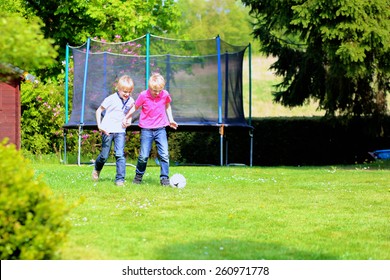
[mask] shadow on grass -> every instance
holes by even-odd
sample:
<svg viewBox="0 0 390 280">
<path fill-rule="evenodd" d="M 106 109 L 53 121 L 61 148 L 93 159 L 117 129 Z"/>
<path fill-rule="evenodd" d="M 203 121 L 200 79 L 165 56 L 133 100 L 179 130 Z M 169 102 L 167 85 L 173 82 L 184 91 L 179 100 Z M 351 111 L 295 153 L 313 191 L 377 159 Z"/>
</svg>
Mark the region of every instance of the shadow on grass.
<svg viewBox="0 0 390 280">
<path fill-rule="evenodd" d="M 161 250 L 155 254 L 157 260 L 334 260 L 339 259 L 335 256 L 315 251 L 305 251 L 294 248 L 285 247 L 274 243 L 259 243 L 248 241 L 223 239 L 219 240 L 202 241 L 183 244 L 174 244 L 161 249 Z"/>
</svg>

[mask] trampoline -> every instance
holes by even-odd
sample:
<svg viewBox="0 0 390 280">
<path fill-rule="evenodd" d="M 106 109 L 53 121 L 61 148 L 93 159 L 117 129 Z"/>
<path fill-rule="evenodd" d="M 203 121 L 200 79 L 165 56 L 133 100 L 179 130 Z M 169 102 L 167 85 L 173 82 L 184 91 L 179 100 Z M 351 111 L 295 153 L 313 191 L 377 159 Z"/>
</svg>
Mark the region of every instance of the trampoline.
<svg viewBox="0 0 390 280">
<path fill-rule="evenodd" d="M 65 94 L 64 157 L 66 163 L 66 131 L 70 129 L 77 129 L 79 138 L 78 143 L 78 162 L 80 166 L 81 150 L 81 135 L 83 130 L 90 130 L 97 129 L 95 112 L 105 97 L 115 92 L 115 83 L 120 76 L 127 74 L 134 80 L 135 86 L 132 98 L 137 99 L 139 93 L 147 87 L 147 82 L 151 73 L 160 72 L 166 79 L 166 88 L 172 96 L 172 109 L 175 120 L 179 125 L 178 131 L 187 131 L 207 129 L 213 129 L 220 134 L 220 165 L 224 165 L 224 130 L 230 127 L 238 127 L 248 129 L 250 145 L 249 158 L 249 165 L 252 166 L 253 135 L 253 128 L 251 124 L 251 46 L 234 46 L 222 40 L 219 36 L 210 39 L 196 40 L 181 40 L 166 38 L 147 34 L 131 41 L 116 43 L 99 41 L 89 38 L 85 44 L 76 47 L 67 45 L 66 50 Z M 249 116 L 247 121 L 244 115 L 243 92 L 243 66 L 244 54 L 249 50 Z M 73 77 L 72 110 L 69 110 L 69 71 L 70 59 L 73 60 Z M 137 119 L 139 113 L 135 112 L 133 124 L 127 130 L 134 130 L 139 129 Z"/>
</svg>

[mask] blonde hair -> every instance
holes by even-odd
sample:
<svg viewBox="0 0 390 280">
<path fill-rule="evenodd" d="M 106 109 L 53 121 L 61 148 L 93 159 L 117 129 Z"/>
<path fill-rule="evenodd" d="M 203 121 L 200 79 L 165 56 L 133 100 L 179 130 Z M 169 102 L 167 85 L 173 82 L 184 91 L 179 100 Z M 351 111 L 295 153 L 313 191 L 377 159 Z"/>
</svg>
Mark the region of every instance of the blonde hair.
<svg viewBox="0 0 390 280">
<path fill-rule="evenodd" d="M 133 91 L 134 87 L 134 83 L 130 76 L 126 75 L 124 75 L 120 77 L 117 84 L 117 90 L 122 91 L 129 91 L 129 92 Z"/>
<path fill-rule="evenodd" d="M 150 89 L 155 90 L 156 90 L 160 91 L 164 89 L 166 83 L 164 78 L 161 74 L 157 73 L 153 73 L 149 79 L 148 85 Z"/>
</svg>

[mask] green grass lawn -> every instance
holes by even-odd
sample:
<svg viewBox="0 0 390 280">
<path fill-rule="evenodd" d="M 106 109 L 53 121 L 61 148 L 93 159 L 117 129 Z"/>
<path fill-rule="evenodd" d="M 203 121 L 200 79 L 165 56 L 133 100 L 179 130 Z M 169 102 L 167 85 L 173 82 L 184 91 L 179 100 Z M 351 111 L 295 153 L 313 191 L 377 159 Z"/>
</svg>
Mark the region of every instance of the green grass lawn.
<svg viewBox="0 0 390 280">
<path fill-rule="evenodd" d="M 134 167 L 128 166 L 126 187 L 116 187 L 113 182 L 115 166 L 107 166 L 103 169 L 100 182 L 92 182 L 90 176 L 93 166 L 84 166 L 36 163 L 32 165 L 37 174 L 43 176 L 56 195 L 63 196 L 69 204 L 77 204 L 69 216 L 72 226 L 67 241 L 61 248 L 63 259 L 106 260 L 253 260 L 261 259 L 276 260 L 311 260 L 322 259 L 343 260 L 360 259 L 390 260 L 390 169 L 375 166 L 331 167 L 232 167 L 171 166 L 170 174 L 180 173 L 187 177 L 187 185 L 183 190 L 159 186 L 159 167 L 149 166 L 142 185 L 132 185 L 131 180 L 134 174 Z"/>
</svg>

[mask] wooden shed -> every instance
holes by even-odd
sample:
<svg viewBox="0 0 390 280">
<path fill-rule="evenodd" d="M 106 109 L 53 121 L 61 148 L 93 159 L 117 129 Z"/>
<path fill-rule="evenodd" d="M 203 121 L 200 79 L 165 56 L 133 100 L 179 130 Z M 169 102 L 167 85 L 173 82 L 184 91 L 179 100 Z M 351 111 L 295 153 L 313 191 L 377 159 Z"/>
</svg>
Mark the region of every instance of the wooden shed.
<svg viewBox="0 0 390 280">
<path fill-rule="evenodd" d="M 23 77 L 18 77 L 10 79 L 6 81 L 0 81 L 0 142 L 5 138 L 9 138 L 9 143 L 12 143 L 16 145 L 17 149 L 21 149 L 21 114 L 20 87 Z"/>
</svg>

